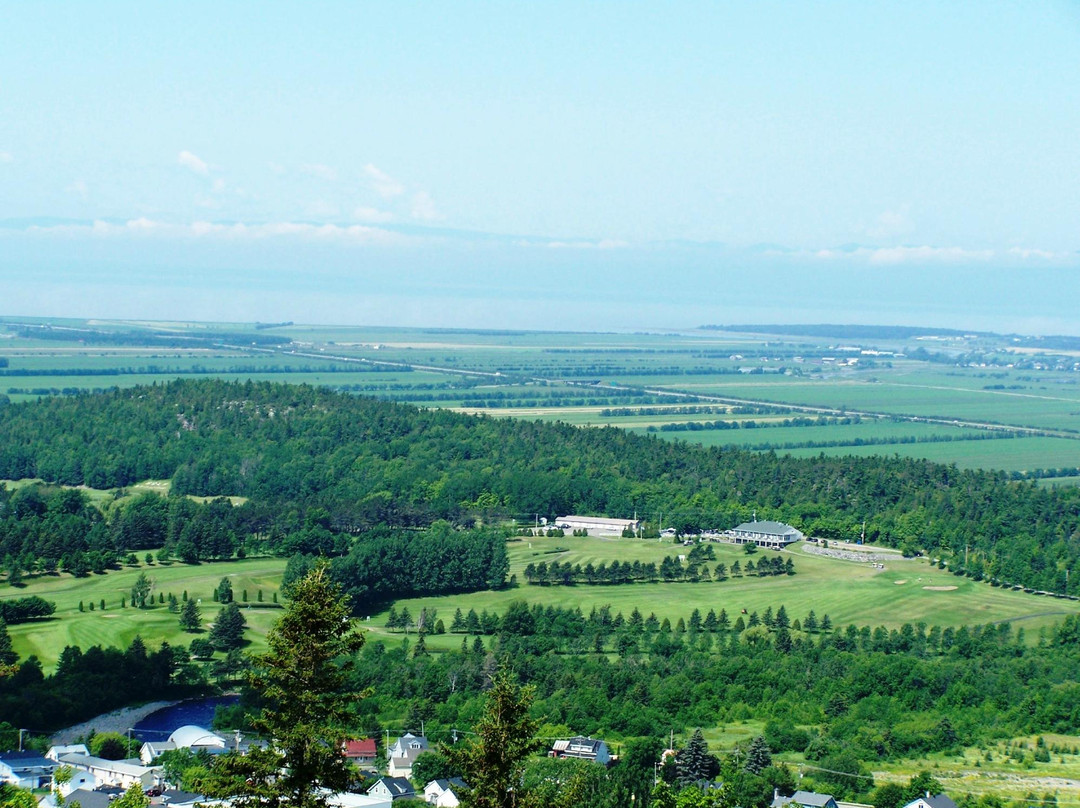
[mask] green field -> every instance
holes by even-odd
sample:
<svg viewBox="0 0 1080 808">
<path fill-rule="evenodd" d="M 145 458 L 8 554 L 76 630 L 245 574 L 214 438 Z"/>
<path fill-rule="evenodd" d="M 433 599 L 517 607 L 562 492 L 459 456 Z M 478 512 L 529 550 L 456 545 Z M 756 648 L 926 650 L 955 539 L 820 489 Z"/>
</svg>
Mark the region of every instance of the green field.
<svg viewBox="0 0 1080 808">
<path fill-rule="evenodd" d="M 1034 640 L 1039 628 L 1059 621 L 1065 614 L 1080 613 L 1080 603 L 1000 589 L 941 571 L 924 560 L 898 559 L 880 570 L 868 564 L 849 562 L 805 554 L 799 544 L 785 554 L 792 556 L 798 573 L 794 576 L 730 579 L 724 582 L 631 584 L 616 586 L 536 586 L 523 583 L 526 564 L 554 560 L 578 564 L 637 560 L 659 562 L 665 556 L 687 551 L 671 543 L 651 540 L 562 537 L 526 539 L 509 543 L 512 573 L 520 585 L 503 590 L 399 601 L 397 607 L 407 606 L 415 616 L 422 609 L 435 609 L 448 625 L 456 608 L 502 612 L 513 599 L 570 608 L 580 607 L 587 613 L 594 606 L 608 605 L 627 616 L 636 607 L 646 616 L 651 612 L 674 623 L 679 617 L 688 618 L 692 610 L 726 609 L 733 621 L 745 608 L 748 613 L 784 605 L 792 619 L 803 619 L 812 608 L 819 618 L 827 612 L 835 625 L 857 624 L 895 628 L 906 622 L 948 627 L 1011 620 Z M 766 551 L 750 556 L 731 545 L 714 543 L 717 561 L 727 564 L 765 557 Z M 428 637 L 430 647 L 458 647 L 460 636 Z M 384 634 L 385 613 L 371 615 L 368 624 L 376 634 Z M 927 590 L 927 586 L 956 587 L 947 591 Z M 571 548 L 559 553 L 545 552 L 561 547 Z"/>
<path fill-rule="evenodd" d="M 174 593 L 180 599 L 184 591 L 200 601 L 204 627 L 209 627 L 220 607 L 212 599 L 213 592 L 222 578 L 228 576 L 232 582 L 236 599 L 240 601 L 243 590 L 247 589 L 251 608 L 243 609 L 249 628 L 246 635 L 251 642 L 248 650 L 262 650 L 267 629 L 281 612 L 272 605 L 272 596 L 278 589 L 285 562 L 274 557 L 192 565 L 178 564 L 129 567 L 81 579 L 65 574 L 29 579 L 25 587 L 19 589 L 0 584 L 0 599 L 38 595 L 56 604 L 56 613 L 47 620 L 13 625 L 8 628 L 16 651 L 23 658 L 35 654 L 47 669 L 52 668 L 65 645 L 77 645 L 84 649 L 97 645 L 124 647 L 137 635 L 153 646 L 163 641 L 186 646 L 198 635 L 183 632 L 177 618 L 163 603 L 144 610 L 120 607 L 121 597 L 130 601 L 130 589 L 140 572 L 145 572 L 154 582 L 153 595 Z M 107 609 L 88 611 L 91 601 L 97 606 L 103 598 Z M 264 605 L 257 605 L 257 592 L 263 591 Z M 87 610 L 80 613 L 78 607 L 81 600 Z"/>
<path fill-rule="evenodd" d="M 0 318 L 0 393 L 13 401 L 193 376 L 306 383 L 429 406 L 519 418 L 557 420 L 581 426 L 610 425 L 643 431 L 666 423 L 727 419 L 774 423 L 787 417 L 817 414 L 775 408 L 803 407 L 894 416 L 853 425 L 835 424 L 755 430 L 664 432 L 659 437 L 698 443 L 808 453 L 900 454 L 970 467 L 1024 471 L 1080 467 L 1080 352 L 1047 350 L 1014 337 L 938 335 L 852 339 L 694 329 L 677 332 L 598 333 L 285 325 L 270 327 L 239 323 L 188 323 Z M 932 441 L 928 438 L 975 438 L 996 424 L 1045 430 L 1021 441 Z M 209 333 L 222 336 L 216 344 L 180 348 L 153 342 L 164 336 L 206 340 Z M 686 396 L 720 396 L 731 406 L 766 405 L 766 412 L 723 412 L 723 404 Z M 708 414 L 664 413 L 662 409 L 684 405 L 713 407 Z M 786 449 L 783 443 L 853 444 Z M 76 338 L 82 332 L 106 338 L 103 344 Z M 278 345 L 261 348 L 251 342 L 270 336 Z M 27 325 L 50 327 L 23 333 Z M 604 408 L 624 411 L 604 416 Z"/>
</svg>

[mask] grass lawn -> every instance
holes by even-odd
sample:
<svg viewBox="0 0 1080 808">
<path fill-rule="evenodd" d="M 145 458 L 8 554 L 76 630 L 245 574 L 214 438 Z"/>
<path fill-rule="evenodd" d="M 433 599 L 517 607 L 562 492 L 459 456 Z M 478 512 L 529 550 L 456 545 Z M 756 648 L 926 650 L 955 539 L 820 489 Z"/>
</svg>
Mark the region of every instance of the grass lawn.
<svg viewBox="0 0 1080 808">
<path fill-rule="evenodd" d="M 243 609 L 249 627 L 246 635 L 251 642 L 248 650 L 263 650 L 266 632 L 281 611 L 272 607 L 272 597 L 279 585 L 286 560 L 277 558 L 258 558 L 224 562 L 211 562 L 194 565 L 179 564 L 130 567 L 81 579 L 66 574 L 30 579 L 22 589 L 0 584 L 0 599 L 37 595 L 56 604 L 56 613 L 47 620 L 8 626 L 14 648 L 21 658 L 36 654 L 47 670 L 51 669 L 65 645 L 77 645 L 84 649 L 96 645 L 124 647 L 138 634 L 152 647 L 163 641 L 186 646 L 198 635 L 186 633 L 180 628 L 177 615 L 168 610 L 167 604 L 157 604 L 145 610 L 120 607 L 121 597 L 130 601 L 130 590 L 140 572 L 145 572 L 154 582 L 153 595 L 174 593 L 180 599 L 183 591 L 200 600 L 204 629 L 210 627 L 219 608 L 211 596 L 222 578 L 228 576 L 232 582 L 236 599 L 240 601 L 243 590 L 247 590 L 252 608 Z M 257 592 L 263 591 L 264 608 L 257 608 Z M 106 604 L 104 612 L 98 606 L 103 598 Z M 80 600 L 84 603 L 85 611 L 78 610 Z M 95 611 L 89 611 L 89 603 L 94 603 Z"/>
<path fill-rule="evenodd" d="M 531 603 L 582 608 L 586 613 L 594 606 L 608 605 L 627 616 L 636 607 L 646 616 L 653 611 L 659 619 L 688 618 L 692 610 L 726 609 L 733 622 L 744 608 L 746 613 L 785 606 L 791 618 L 803 620 L 812 608 L 819 618 L 828 612 L 835 626 L 850 624 L 893 627 L 919 622 L 946 627 L 1014 619 L 1034 641 L 1038 628 L 1059 621 L 1064 615 L 1080 612 L 1080 603 L 1003 590 L 941 571 L 924 560 L 897 559 L 882 570 L 869 565 L 804 554 L 798 545 L 783 555 L 794 559 L 796 576 L 730 579 L 723 582 L 634 584 L 615 586 L 534 586 L 523 583 L 526 564 L 557 560 L 578 564 L 637 560 L 659 562 L 664 556 L 684 553 L 686 549 L 666 541 L 590 537 L 529 538 L 508 544 L 512 571 L 519 584 L 508 589 L 398 601 L 397 607 L 407 606 L 413 615 L 433 607 L 448 626 L 456 608 L 503 612 L 511 601 L 523 599 Z M 716 561 L 707 563 L 711 570 L 718 561 L 730 566 L 735 561 L 757 560 L 773 553 L 765 550 L 750 556 L 731 545 L 715 543 Z M 461 635 L 428 636 L 429 648 L 459 648 Z M 384 630 L 386 613 L 373 614 L 367 622 L 374 634 L 401 638 Z M 957 587 L 946 591 L 926 590 L 926 586 Z M 562 547 L 565 551 L 547 552 Z"/>
</svg>

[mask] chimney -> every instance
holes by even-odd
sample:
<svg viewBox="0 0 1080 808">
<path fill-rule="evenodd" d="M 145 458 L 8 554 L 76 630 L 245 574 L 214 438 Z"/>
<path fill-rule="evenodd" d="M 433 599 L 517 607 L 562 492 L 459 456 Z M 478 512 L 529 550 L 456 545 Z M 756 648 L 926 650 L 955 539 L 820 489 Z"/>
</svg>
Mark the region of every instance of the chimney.
<svg viewBox="0 0 1080 808">
<path fill-rule="evenodd" d="M 928 789 L 925 793 L 925 798 L 928 802 L 931 797 L 929 790 Z"/>
</svg>

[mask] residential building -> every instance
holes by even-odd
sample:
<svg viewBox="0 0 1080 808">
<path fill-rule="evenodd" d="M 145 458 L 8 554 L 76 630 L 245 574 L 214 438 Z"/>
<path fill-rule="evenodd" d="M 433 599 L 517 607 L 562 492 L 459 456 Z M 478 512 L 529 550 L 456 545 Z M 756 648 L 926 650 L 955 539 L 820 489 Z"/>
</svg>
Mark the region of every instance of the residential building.
<svg viewBox="0 0 1080 808">
<path fill-rule="evenodd" d="M 416 797 L 416 793 L 409 780 L 404 777 L 382 777 L 366 791 L 369 796 L 393 800 L 412 798 Z"/>
<path fill-rule="evenodd" d="M 805 808 L 838 808 L 837 804 L 832 795 L 818 793 L 799 790 L 789 797 L 780 796 L 778 792 L 774 790 L 774 797 L 771 808 L 785 808 L 785 806 L 791 806 Z"/>
<path fill-rule="evenodd" d="M 606 742 L 583 736 L 576 736 L 567 740 L 557 740 L 550 751 L 549 756 L 559 758 L 571 758 L 589 760 L 605 765 L 609 764 L 611 757 Z"/>
<path fill-rule="evenodd" d="M 374 764 L 377 756 L 376 740 L 372 739 L 363 739 L 361 740 L 350 740 L 345 742 L 344 747 L 344 757 L 360 766 L 368 766 Z"/>
<path fill-rule="evenodd" d="M 465 782 L 460 778 L 456 778 L 431 780 L 424 788 L 424 801 L 442 808 L 457 808 L 460 803 L 461 792 L 466 788 Z"/>
<path fill-rule="evenodd" d="M 57 762 L 43 757 L 37 752 L 9 752 L 0 753 L 0 782 L 4 782 L 23 789 L 30 789 L 49 786 L 53 773 L 57 767 Z"/>
<path fill-rule="evenodd" d="M 424 736 L 416 736 L 411 733 L 406 733 L 391 745 L 387 753 L 388 771 L 391 778 L 406 778 L 411 777 L 413 764 L 418 756 L 429 749 L 428 742 Z"/>
<path fill-rule="evenodd" d="M 956 804 L 953 800 L 943 793 L 932 795 L 927 791 L 924 795 L 906 804 L 903 808 L 957 808 Z"/>
<path fill-rule="evenodd" d="M 60 763 L 81 771 L 87 772 L 94 776 L 99 783 L 118 786 L 125 789 L 137 781 L 146 790 L 159 783 L 159 769 L 142 765 L 138 759 L 114 761 L 92 756 L 76 754 L 67 754 L 60 757 Z"/>
<path fill-rule="evenodd" d="M 76 754 L 89 755 L 89 750 L 85 744 L 72 744 L 70 745 L 63 745 L 53 746 L 46 752 L 45 757 L 50 760 L 59 761 L 60 757 L 65 754 Z"/>
</svg>

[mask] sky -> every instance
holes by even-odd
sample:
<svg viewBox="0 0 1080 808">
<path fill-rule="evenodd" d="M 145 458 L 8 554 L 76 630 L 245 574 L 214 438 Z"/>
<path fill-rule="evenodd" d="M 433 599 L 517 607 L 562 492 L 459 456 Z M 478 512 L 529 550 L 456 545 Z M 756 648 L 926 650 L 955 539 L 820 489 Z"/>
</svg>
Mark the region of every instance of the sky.
<svg viewBox="0 0 1080 808">
<path fill-rule="evenodd" d="M 828 321 L 952 326 L 1031 333 L 1080 332 L 1080 2 L 858 2 L 236 3 L 5 3 L 0 28 L 0 315 L 275 321 L 500 328 L 675 328 L 707 323 Z"/>
</svg>

